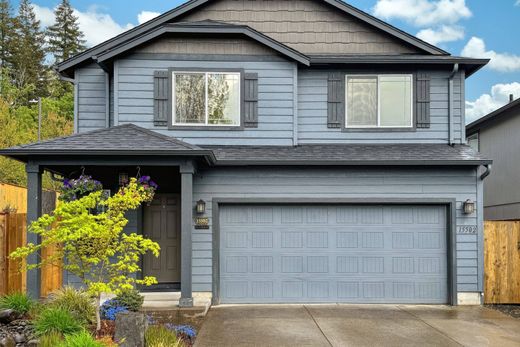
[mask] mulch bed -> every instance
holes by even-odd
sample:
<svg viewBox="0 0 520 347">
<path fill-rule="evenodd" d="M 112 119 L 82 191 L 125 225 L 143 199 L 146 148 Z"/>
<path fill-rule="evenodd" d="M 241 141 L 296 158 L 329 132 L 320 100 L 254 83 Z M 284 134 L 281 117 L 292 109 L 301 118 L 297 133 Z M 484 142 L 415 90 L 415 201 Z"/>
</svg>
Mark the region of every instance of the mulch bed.
<svg viewBox="0 0 520 347">
<path fill-rule="evenodd" d="M 520 305 L 484 305 L 487 307 L 501 312 L 514 318 L 520 319 Z"/>
</svg>

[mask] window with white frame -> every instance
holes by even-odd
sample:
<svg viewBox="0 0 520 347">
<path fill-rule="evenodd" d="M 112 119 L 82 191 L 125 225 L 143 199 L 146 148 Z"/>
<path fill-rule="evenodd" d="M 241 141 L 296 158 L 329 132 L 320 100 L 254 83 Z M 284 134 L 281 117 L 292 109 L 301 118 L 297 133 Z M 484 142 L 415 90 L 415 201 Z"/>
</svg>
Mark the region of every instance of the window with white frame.
<svg viewBox="0 0 520 347">
<path fill-rule="evenodd" d="M 405 128 L 413 126 L 413 88 L 412 75 L 387 75 L 354 75 L 346 76 L 346 117 L 345 124 L 346 128 Z"/>
<path fill-rule="evenodd" d="M 172 80 L 173 86 L 172 104 L 173 116 L 173 125 L 188 126 L 240 126 L 240 81 L 241 77 L 240 73 L 228 72 L 173 72 Z"/>
<path fill-rule="evenodd" d="M 467 141 L 468 145 L 474 149 L 475 151 L 479 151 L 480 150 L 479 145 L 479 133 L 477 132 L 467 137 Z"/>
</svg>

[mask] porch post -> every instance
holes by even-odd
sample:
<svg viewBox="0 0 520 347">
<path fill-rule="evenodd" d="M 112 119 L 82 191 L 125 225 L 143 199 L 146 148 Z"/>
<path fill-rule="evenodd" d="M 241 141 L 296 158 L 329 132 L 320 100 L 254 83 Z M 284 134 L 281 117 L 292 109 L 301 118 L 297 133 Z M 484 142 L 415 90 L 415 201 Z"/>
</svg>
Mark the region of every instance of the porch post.
<svg viewBox="0 0 520 347">
<path fill-rule="evenodd" d="M 26 164 L 27 180 L 27 228 L 29 228 L 30 223 L 37 220 L 42 214 L 42 168 L 37 164 L 30 162 Z M 40 269 L 36 269 L 32 270 L 28 270 L 26 275 L 27 277 L 27 293 L 32 297 L 36 299 L 40 299 L 41 273 Z M 40 244 L 41 242 L 41 236 L 27 232 L 27 243 Z M 27 264 L 34 264 L 38 263 L 41 254 L 32 254 L 27 257 Z"/>
<path fill-rule="evenodd" d="M 187 161 L 180 166 L 181 182 L 181 297 L 179 303 L 179 307 L 193 307 L 192 288 L 192 234 L 193 212 L 193 175 L 195 170 L 192 161 Z"/>
</svg>

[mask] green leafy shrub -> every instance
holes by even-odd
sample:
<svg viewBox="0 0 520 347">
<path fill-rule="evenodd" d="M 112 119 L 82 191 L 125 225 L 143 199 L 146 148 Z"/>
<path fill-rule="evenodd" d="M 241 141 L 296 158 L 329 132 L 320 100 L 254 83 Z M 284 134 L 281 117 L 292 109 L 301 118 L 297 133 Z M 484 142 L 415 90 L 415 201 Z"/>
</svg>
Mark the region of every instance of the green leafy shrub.
<svg viewBox="0 0 520 347">
<path fill-rule="evenodd" d="M 55 332 L 41 336 L 39 339 L 39 347 L 55 347 L 62 343 L 63 339 L 63 338 L 62 334 Z"/>
<path fill-rule="evenodd" d="M 178 339 L 175 333 L 162 326 L 150 326 L 145 333 L 145 342 L 146 347 L 181 347 L 185 345 Z"/>
<path fill-rule="evenodd" d="M 49 302 L 49 306 L 61 309 L 70 312 L 75 319 L 85 325 L 89 325 L 95 322 L 96 309 L 93 298 L 85 291 L 73 288 L 68 286 L 61 289 L 51 294 Z"/>
<path fill-rule="evenodd" d="M 10 309 L 14 310 L 18 315 L 24 316 L 32 310 L 36 305 L 36 301 L 31 298 L 25 294 L 21 293 L 13 293 L 0 297 L 0 310 Z"/>
<path fill-rule="evenodd" d="M 91 334 L 86 331 L 81 332 L 76 334 L 70 335 L 65 336 L 65 340 L 56 346 L 58 347 L 106 347 L 103 343 L 95 340 Z"/>
<path fill-rule="evenodd" d="M 51 307 L 48 307 L 43 310 L 34 321 L 34 328 L 37 335 L 40 336 L 53 333 L 59 333 L 63 335 L 73 334 L 78 333 L 84 330 L 84 326 L 77 320 L 74 317 L 71 313 L 64 309 Z"/>
<path fill-rule="evenodd" d="M 131 311 L 136 312 L 140 310 L 142 306 L 144 301 L 144 297 L 140 294 L 138 290 L 134 288 L 130 289 L 126 289 L 120 292 L 115 298 L 119 305 L 124 307 Z"/>
</svg>

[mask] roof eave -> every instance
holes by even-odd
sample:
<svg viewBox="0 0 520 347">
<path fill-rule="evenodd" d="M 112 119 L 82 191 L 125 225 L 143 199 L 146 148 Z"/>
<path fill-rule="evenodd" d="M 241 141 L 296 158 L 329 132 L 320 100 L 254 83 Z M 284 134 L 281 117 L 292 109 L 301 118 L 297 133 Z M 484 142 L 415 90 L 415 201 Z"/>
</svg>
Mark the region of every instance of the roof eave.
<svg viewBox="0 0 520 347">
<path fill-rule="evenodd" d="M 217 159 L 215 166 L 319 166 L 317 165 L 326 166 L 479 166 L 492 164 L 492 160 L 408 160 L 389 160 L 385 161 L 381 160 L 301 160 L 221 160 Z"/>
<path fill-rule="evenodd" d="M 502 114 L 517 106 L 520 107 L 520 98 L 513 101 L 494 111 L 471 123 L 466 126 L 466 131 L 467 135 L 471 135 L 478 131 L 485 126 L 490 123 L 501 118 Z"/>
<path fill-rule="evenodd" d="M 122 44 L 95 57 L 96 63 L 103 63 L 144 43 L 166 34 L 207 34 L 230 35 L 243 35 L 252 39 L 276 51 L 281 54 L 298 62 L 306 66 L 310 66 L 310 58 L 303 54 L 253 29 L 247 26 L 239 25 L 200 25 L 178 24 L 166 24 L 152 31 L 137 37 L 132 40 Z"/>
</svg>

